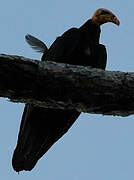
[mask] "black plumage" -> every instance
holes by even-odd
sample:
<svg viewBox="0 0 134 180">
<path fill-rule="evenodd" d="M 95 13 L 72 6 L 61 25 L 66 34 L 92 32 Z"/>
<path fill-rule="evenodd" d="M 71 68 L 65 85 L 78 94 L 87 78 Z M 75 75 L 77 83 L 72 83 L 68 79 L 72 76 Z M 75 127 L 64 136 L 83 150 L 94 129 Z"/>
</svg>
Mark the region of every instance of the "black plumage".
<svg viewBox="0 0 134 180">
<path fill-rule="evenodd" d="M 34 167 L 37 162 L 60 137 L 64 135 L 76 120 L 80 114 L 80 113 L 74 109 L 72 110 L 45 109 L 31 104 L 26 104 L 23 115 L 19 132 L 17 146 L 14 152 L 12 162 L 14 170 L 18 172 L 22 170 L 30 170 Z M 42 57 L 42 61 L 49 61 L 49 60 L 58 62 L 62 63 L 66 63 L 75 65 L 90 66 L 97 68 L 105 69 L 107 56 L 105 45 L 99 44 L 100 30 L 100 26 L 96 25 L 90 19 L 86 23 L 79 28 L 73 28 L 67 31 L 61 36 L 56 39 L 49 49 L 45 49 Z M 36 46 L 36 40 L 30 45 L 32 46 L 40 52 L 39 41 Z M 41 53 L 42 51 L 42 46 L 41 47 Z M 38 46 L 38 48 L 35 47 Z"/>
</svg>

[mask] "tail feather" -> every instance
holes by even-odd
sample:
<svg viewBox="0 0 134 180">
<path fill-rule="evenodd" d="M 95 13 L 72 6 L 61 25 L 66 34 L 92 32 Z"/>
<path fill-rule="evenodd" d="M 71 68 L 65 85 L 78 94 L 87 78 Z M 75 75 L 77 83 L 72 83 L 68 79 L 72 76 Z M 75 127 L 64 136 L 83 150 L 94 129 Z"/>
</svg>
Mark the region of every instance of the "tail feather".
<svg viewBox="0 0 134 180">
<path fill-rule="evenodd" d="M 35 166 L 37 162 L 48 150 L 57 140 L 65 134 L 75 121 L 78 117 L 80 113 L 75 110 L 67 110 L 67 111 L 55 109 L 47 109 L 39 107 L 29 104 L 28 103 L 25 107 L 21 123 L 20 130 L 19 132 L 17 145 L 13 155 L 12 163 L 14 170 L 18 172 L 24 170 L 31 170 Z"/>
</svg>

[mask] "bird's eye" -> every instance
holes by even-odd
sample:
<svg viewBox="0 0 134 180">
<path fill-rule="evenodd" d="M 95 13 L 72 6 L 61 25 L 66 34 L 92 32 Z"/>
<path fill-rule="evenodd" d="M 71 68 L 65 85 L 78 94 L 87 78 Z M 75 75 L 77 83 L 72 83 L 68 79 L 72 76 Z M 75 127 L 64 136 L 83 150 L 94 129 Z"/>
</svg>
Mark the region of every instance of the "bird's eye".
<svg viewBox="0 0 134 180">
<path fill-rule="evenodd" d="M 101 15 L 105 15 L 110 13 L 106 11 L 101 11 Z"/>
</svg>

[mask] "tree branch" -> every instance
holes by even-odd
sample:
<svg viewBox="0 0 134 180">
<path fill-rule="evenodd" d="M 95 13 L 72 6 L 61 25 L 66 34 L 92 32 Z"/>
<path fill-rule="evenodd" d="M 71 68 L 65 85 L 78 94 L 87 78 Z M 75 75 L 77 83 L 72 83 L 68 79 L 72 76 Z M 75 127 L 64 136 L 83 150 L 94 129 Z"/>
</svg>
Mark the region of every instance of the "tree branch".
<svg viewBox="0 0 134 180">
<path fill-rule="evenodd" d="M 88 67 L 77 66 L 53 62 L 49 61 L 45 62 L 41 62 L 37 60 L 33 60 L 26 58 L 18 56 L 3 55 L 3 53 L 0 57 L 0 97 L 5 97 L 9 98 L 12 102 L 32 103 L 42 107 L 51 108 L 70 109 L 74 108 L 81 112 L 85 112 L 99 114 L 115 115 L 126 116 L 134 114 L 134 73 L 130 73 L 111 71 L 104 71 L 99 69 L 95 69 Z"/>
</svg>

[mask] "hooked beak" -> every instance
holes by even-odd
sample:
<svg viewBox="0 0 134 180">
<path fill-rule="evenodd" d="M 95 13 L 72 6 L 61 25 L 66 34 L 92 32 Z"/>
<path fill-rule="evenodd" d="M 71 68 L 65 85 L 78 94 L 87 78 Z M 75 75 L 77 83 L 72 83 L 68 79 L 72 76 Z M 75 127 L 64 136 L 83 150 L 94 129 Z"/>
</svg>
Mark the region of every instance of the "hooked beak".
<svg viewBox="0 0 134 180">
<path fill-rule="evenodd" d="M 118 18 L 114 15 L 113 14 L 111 21 L 112 22 L 117 25 L 119 26 L 120 24 L 120 22 Z"/>
</svg>

